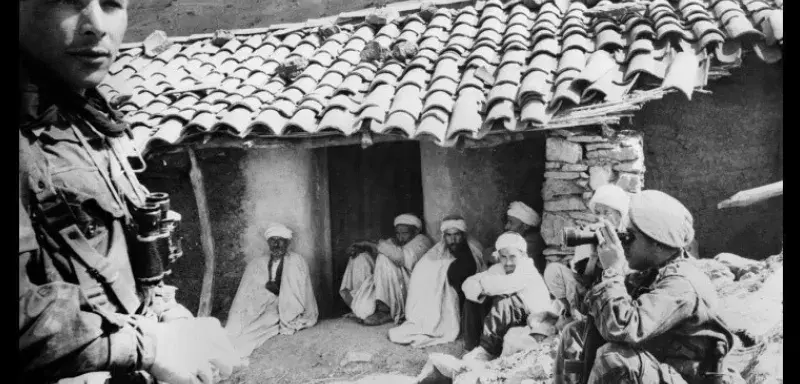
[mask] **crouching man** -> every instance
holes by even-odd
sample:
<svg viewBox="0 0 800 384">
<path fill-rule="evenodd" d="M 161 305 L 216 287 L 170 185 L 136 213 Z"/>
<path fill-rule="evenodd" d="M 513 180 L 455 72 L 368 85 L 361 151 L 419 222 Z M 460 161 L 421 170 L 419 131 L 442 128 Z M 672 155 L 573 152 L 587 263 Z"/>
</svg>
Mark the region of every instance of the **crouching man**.
<svg viewBox="0 0 800 384">
<path fill-rule="evenodd" d="M 367 251 L 352 251 L 340 288 L 340 295 L 364 325 L 380 325 L 393 321 L 398 325 L 405 317 L 405 305 L 408 284 L 414 267 L 419 260 L 432 246 L 432 242 L 425 234 L 421 233 L 422 221 L 413 214 L 401 214 L 394 219 L 395 234 L 392 238 L 381 240 L 376 244 L 365 242 L 354 244 L 353 248 L 357 246 Z"/>
<path fill-rule="evenodd" d="M 735 338 L 717 314 L 718 296 L 708 277 L 687 260 L 687 250 L 694 237 L 692 214 L 678 201 L 661 191 L 647 190 L 631 197 L 628 229 L 633 238 L 624 249 L 610 221 L 601 229 L 602 239 L 598 249 L 598 257 L 603 268 L 602 281 L 588 291 L 585 303 L 599 333 L 608 342 L 598 349 L 587 383 L 728 383 L 741 382 L 741 376 L 722 367 L 722 359 L 733 346 Z M 640 272 L 626 277 L 621 270 L 627 259 L 630 268 Z"/>
<path fill-rule="evenodd" d="M 496 239 L 495 247 L 499 263 L 494 265 L 484 272 L 473 275 L 464 281 L 462 288 L 467 299 L 473 302 L 481 303 L 489 299 L 492 303 L 491 309 L 484 320 L 479 345 L 462 357 L 466 361 L 489 361 L 499 356 L 502 350 L 504 338 L 511 327 L 529 327 L 530 333 L 540 339 L 555 333 L 552 325 L 555 321 L 550 296 L 544 281 L 527 253 L 527 242 L 521 235 L 511 232 L 506 232 Z"/>
</svg>

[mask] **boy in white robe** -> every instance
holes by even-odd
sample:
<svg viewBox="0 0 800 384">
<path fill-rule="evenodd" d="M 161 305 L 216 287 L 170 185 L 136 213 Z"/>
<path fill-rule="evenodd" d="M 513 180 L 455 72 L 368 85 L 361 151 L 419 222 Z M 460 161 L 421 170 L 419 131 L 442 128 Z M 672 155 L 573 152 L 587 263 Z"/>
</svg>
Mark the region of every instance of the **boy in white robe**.
<svg viewBox="0 0 800 384">
<path fill-rule="evenodd" d="M 250 261 L 246 268 L 229 313 L 226 329 L 237 351 L 243 358 L 247 358 L 257 348 L 270 338 L 278 334 L 290 335 L 300 330 L 315 325 L 318 319 L 318 309 L 307 265 L 302 256 L 287 250 L 292 237 L 292 231 L 282 224 L 275 224 L 270 226 L 264 234 L 270 249 L 270 254 Z"/>
<path fill-rule="evenodd" d="M 541 219 L 538 213 L 526 204 L 519 201 L 510 202 L 506 215 L 505 231 L 518 233 L 524 237 L 528 245 L 528 256 L 534 260 L 534 264 L 539 272 L 543 273 L 546 263 L 543 253 L 546 246 L 540 232 Z M 489 267 L 499 261 L 495 260 L 493 255 L 497 252 L 493 247 L 486 250 L 486 257 Z"/>
<path fill-rule="evenodd" d="M 361 242 L 354 245 L 353 256 L 348 263 L 340 289 L 340 295 L 351 308 L 356 317 L 362 320 L 364 325 L 379 325 L 394 321 L 397 325 L 404 319 L 407 288 L 413 269 L 417 262 L 432 246 L 431 240 L 424 234 L 420 233 L 423 224 L 419 218 L 411 214 L 401 214 L 394 219 L 395 236 L 377 243 Z"/>
<path fill-rule="evenodd" d="M 462 288 L 467 299 L 474 302 L 481 303 L 487 300 L 491 301 L 491 310 L 484 320 L 479 345 L 465 355 L 463 360 L 489 361 L 500 355 L 506 333 L 513 327 L 528 327 L 527 332 L 538 337 L 546 337 L 555 334 L 555 315 L 548 290 L 532 259 L 527 256 L 527 242 L 520 234 L 512 232 L 507 232 L 498 237 L 495 246 L 499 262 L 485 271 L 469 277 L 463 284 Z"/>
<path fill-rule="evenodd" d="M 483 247 L 467 234 L 466 222 L 459 216 L 448 216 L 441 223 L 442 239 L 421 258 L 412 272 L 406 304 L 406 322 L 389 330 L 389 337 L 392 342 L 412 346 L 418 348 L 455 341 L 459 334 L 461 318 L 460 308 L 461 282 L 449 281 L 454 278 L 462 279 L 477 272 L 482 272 L 486 268 L 482 253 Z"/>
</svg>

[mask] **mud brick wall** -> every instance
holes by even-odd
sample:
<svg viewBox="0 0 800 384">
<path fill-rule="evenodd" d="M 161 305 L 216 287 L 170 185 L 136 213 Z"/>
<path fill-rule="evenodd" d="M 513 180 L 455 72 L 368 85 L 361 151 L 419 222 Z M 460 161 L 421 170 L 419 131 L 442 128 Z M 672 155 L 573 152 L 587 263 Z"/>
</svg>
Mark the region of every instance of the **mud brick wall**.
<svg viewBox="0 0 800 384">
<path fill-rule="evenodd" d="M 642 134 L 632 131 L 627 131 L 614 138 L 579 133 L 572 135 L 553 133 L 547 138 L 546 147 L 545 179 L 542 192 L 544 202 L 541 235 L 548 246 L 544 253 L 548 262 L 568 262 L 574 252 L 574 248 L 562 246 L 562 230 L 566 227 L 587 224 L 593 221 L 593 216 L 589 211 L 587 204 L 595 189 L 612 182 L 633 194 L 643 189 L 645 167 Z"/>
</svg>

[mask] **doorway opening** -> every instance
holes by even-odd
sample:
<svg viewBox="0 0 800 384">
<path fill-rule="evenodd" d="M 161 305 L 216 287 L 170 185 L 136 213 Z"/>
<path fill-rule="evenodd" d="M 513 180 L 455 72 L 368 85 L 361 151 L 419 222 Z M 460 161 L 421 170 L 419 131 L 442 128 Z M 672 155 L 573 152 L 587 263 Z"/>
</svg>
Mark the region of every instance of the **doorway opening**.
<svg viewBox="0 0 800 384">
<path fill-rule="evenodd" d="M 359 146 L 328 147 L 328 171 L 329 179 L 331 248 L 333 257 L 333 283 L 334 295 L 333 315 L 340 315 L 350 311 L 338 292 L 348 261 L 346 250 L 353 242 L 360 240 L 369 240 L 374 241 L 392 236 L 394 232 L 393 221 L 396 216 L 403 213 L 413 213 L 423 218 L 423 195 L 419 141 L 414 141 L 394 143 L 382 143 L 363 149 Z"/>
</svg>

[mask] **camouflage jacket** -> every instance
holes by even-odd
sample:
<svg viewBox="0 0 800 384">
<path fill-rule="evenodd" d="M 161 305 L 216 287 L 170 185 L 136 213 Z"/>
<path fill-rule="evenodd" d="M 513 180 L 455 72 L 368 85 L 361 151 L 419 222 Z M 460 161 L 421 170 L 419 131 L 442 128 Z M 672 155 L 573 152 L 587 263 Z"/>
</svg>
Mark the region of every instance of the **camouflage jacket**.
<svg viewBox="0 0 800 384">
<path fill-rule="evenodd" d="M 22 71 L 20 78 L 21 121 L 28 121 L 20 127 L 19 212 L 19 357 L 18 375 L 22 382 L 31 383 L 49 382 L 97 371 L 128 372 L 145 369 L 153 362 L 155 342 L 148 328 L 162 313 L 154 313 L 151 307 L 142 308 L 130 264 L 123 221 L 125 208 L 120 204 L 100 173 L 105 171 L 121 194 L 131 194 L 133 188 L 141 188 L 137 181 L 123 177 L 121 165 L 115 162 L 106 137 L 82 124 L 77 125 L 64 116 L 55 116 L 44 92 Z M 76 220 L 80 236 L 85 251 L 94 252 L 106 260 L 118 283 L 127 293 L 121 302 L 108 300 L 108 292 L 99 285 L 89 286 L 80 282 L 77 273 L 80 266 L 70 252 L 82 252 L 75 249 L 67 250 L 57 239 L 60 234 L 45 229 L 34 216 L 37 196 L 47 190 L 54 191 L 65 200 Z M 173 301 L 169 305 L 156 297 L 159 312 L 167 308 L 183 312 L 182 317 L 190 317 L 190 313 Z M 74 130 L 81 126 L 86 146 Z"/>
<path fill-rule="evenodd" d="M 725 342 L 729 351 L 733 346 L 734 336 L 716 313 L 718 296 L 709 278 L 683 255 L 669 262 L 661 268 L 632 274 L 625 277 L 621 275 L 605 278 L 587 293 L 585 302 L 599 332 L 606 341 L 628 344 L 648 351 L 661 362 L 679 365 L 683 362 L 703 361 L 719 341 Z"/>
</svg>

